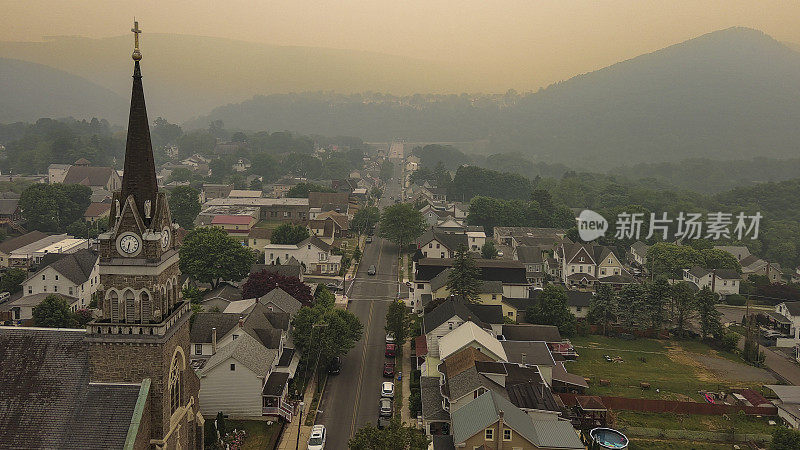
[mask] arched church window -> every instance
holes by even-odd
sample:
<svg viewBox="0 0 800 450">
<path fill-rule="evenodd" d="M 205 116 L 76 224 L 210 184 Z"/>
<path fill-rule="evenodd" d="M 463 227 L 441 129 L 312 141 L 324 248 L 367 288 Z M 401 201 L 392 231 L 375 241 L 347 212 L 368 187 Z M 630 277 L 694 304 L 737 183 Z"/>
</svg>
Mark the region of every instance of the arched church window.
<svg viewBox="0 0 800 450">
<path fill-rule="evenodd" d="M 182 364 L 180 358 L 183 356 L 179 353 L 176 353 L 173 358 L 170 370 L 169 379 L 170 413 L 174 413 L 181 404 L 182 377 L 181 368 Z"/>
<path fill-rule="evenodd" d="M 125 322 L 129 323 L 133 323 L 136 319 L 135 295 L 132 290 L 127 290 L 124 295 L 125 302 Z"/>
<path fill-rule="evenodd" d="M 140 295 L 141 317 L 142 323 L 149 323 L 152 318 L 152 304 L 150 296 L 147 291 L 142 291 Z"/>
<path fill-rule="evenodd" d="M 112 322 L 116 322 L 120 320 L 120 312 L 119 297 L 116 291 L 111 291 L 109 295 L 109 306 L 111 318 Z"/>
</svg>

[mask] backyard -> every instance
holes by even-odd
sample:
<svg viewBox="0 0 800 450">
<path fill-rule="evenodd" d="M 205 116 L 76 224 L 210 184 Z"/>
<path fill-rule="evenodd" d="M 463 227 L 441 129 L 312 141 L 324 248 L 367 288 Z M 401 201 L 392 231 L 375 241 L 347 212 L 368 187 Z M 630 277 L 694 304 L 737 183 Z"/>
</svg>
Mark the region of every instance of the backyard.
<svg viewBox="0 0 800 450">
<path fill-rule="evenodd" d="M 247 435 L 242 446 L 242 450 L 259 450 L 269 448 L 273 448 L 277 440 L 280 427 L 279 422 L 274 422 L 269 426 L 266 421 L 254 420 L 229 420 L 226 420 L 226 427 L 229 432 L 235 429 L 246 431 Z"/>
<path fill-rule="evenodd" d="M 614 411 L 615 421 L 614 426 L 623 429 L 630 427 L 655 428 L 669 430 L 707 431 L 727 433 L 734 429 L 736 433 L 747 434 L 771 434 L 777 426 L 768 424 L 769 417 L 750 416 L 742 414 L 717 415 L 691 415 L 667 413 L 653 413 L 633 411 Z"/>
<path fill-rule="evenodd" d="M 640 398 L 704 401 L 700 391 L 721 391 L 733 388 L 753 388 L 757 390 L 763 384 L 768 384 L 775 381 L 770 372 L 747 365 L 737 354 L 718 351 L 698 341 L 663 341 L 652 339 L 641 339 L 629 340 L 593 335 L 585 337 L 576 337 L 571 340 L 579 355 L 577 361 L 567 363 L 566 367 L 569 372 L 590 378 L 588 394 Z M 649 383 L 650 389 L 642 389 L 639 383 Z M 600 380 L 609 381 L 608 385 L 601 386 Z M 606 355 L 611 358 L 613 362 L 606 361 Z"/>
</svg>

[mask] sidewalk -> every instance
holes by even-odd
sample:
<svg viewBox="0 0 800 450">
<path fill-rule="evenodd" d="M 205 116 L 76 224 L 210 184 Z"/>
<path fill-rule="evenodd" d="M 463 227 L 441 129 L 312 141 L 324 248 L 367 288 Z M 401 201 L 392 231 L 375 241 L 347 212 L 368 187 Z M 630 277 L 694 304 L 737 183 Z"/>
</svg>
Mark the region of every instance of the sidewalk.
<svg viewBox="0 0 800 450">
<path fill-rule="evenodd" d="M 298 423 L 300 416 L 299 412 L 293 418 L 292 422 L 287 424 L 282 434 L 281 439 L 276 448 L 280 450 L 294 450 L 298 444 L 298 428 L 300 432 L 299 449 L 306 449 L 312 427 L 302 424 L 298 427 Z M 310 408 L 316 386 L 316 377 L 313 376 L 303 396 L 304 408 L 302 419 L 304 424 L 308 412 Z"/>
<path fill-rule="evenodd" d="M 410 380 L 412 375 L 411 364 L 409 363 L 411 351 L 410 341 L 407 341 L 403 346 L 403 351 L 402 366 L 400 369 L 403 373 L 403 377 L 401 381 L 403 401 L 401 411 L 401 420 L 403 423 L 416 425 L 416 420 L 412 421 L 410 415 L 409 401 L 410 389 Z M 409 366 L 409 370 L 405 370 L 405 366 Z"/>
</svg>

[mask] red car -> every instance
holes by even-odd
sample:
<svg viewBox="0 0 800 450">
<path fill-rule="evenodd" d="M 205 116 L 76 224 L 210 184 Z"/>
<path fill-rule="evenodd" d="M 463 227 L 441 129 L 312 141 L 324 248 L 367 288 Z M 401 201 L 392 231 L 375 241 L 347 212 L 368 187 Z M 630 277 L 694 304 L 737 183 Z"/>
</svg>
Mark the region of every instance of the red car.
<svg viewBox="0 0 800 450">
<path fill-rule="evenodd" d="M 385 362 L 383 370 L 383 376 L 388 378 L 392 378 L 394 377 L 395 369 L 395 364 L 390 362 Z"/>
<path fill-rule="evenodd" d="M 390 358 L 394 358 L 395 356 L 396 348 L 396 344 L 392 343 L 387 343 L 385 347 L 385 357 Z"/>
</svg>

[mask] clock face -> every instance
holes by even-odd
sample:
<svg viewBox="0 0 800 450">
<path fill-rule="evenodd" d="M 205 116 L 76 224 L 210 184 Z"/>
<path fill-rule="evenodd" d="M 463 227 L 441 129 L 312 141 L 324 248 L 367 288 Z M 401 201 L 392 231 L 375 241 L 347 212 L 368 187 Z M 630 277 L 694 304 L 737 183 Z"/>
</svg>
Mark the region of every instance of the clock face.
<svg viewBox="0 0 800 450">
<path fill-rule="evenodd" d="M 141 242 L 137 236 L 133 234 L 126 234 L 121 237 L 118 242 L 119 249 L 123 254 L 128 255 L 133 255 L 138 253 L 141 247 Z"/>
<path fill-rule="evenodd" d="M 161 236 L 161 241 L 162 249 L 166 250 L 169 247 L 171 235 L 170 230 L 168 226 L 167 226 L 162 229 Z"/>
</svg>

